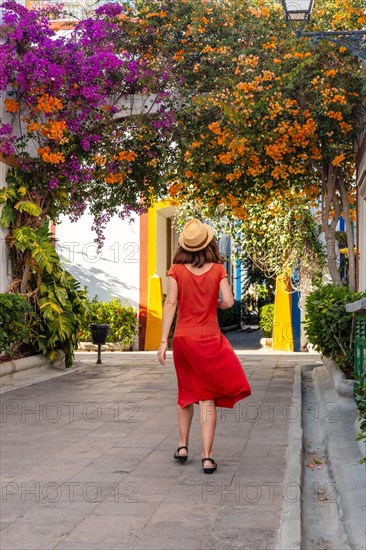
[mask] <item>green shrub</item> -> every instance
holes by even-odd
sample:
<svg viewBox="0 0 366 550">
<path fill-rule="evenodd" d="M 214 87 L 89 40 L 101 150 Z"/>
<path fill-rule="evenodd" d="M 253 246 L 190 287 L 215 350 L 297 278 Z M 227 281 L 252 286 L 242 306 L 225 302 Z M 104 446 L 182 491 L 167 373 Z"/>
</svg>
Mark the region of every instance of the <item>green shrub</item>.
<svg viewBox="0 0 366 550">
<path fill-rule="evenodd" d="M 345 309 L 345 304 L 358 300 L 366 295 L 366 293 L 357 293 L 346 287 L 329 284 L 321 287 L 309 294 L 306 303 L 306 313 L 304 323 L 305 331 L 310 343 L 320 352 L 325 356 L 331 358 L 335 363 L 339 367 L 345 372 L 348 377 L 353 378 L 353 363 L 354 359 L 353 340 L 353 317 L 351 313 L 347 313 Z"/>
<path fill-rule="evenodd" d="M 274 319 L 274 304 L 266 304 L 260 309 L 259 322 L 260 327 L 262 330 L 265 337 L 271 338 L 273 333 Z"/>
<path fill-rule="evenodd" d="M 356 441 L 362 441 L 366 440 L 366 381 L 361 382 L 356 380 L 355 385 L 355 396 L 356 404 L 358 411 L 358 418 L 360 422 L 360 429 L 356 436 Z M 364 457 L 358 462 L 365 463 L 366 461 L 366 457 Z"/>
<path fill-rule="evenodd" d="M 24 297 L 18 294 L 0 294 L 0 352 L 5 352 L 5 355 L 12 356 L 21 345 L 28 342 L 30 330 L 28 320 L 31 311 L 31 307 L 26 301 Z"/>
<path fill-rule="evenodd" d="M 91 334 L 89 327 L 89 323 L 108 323 L 110 326 L 110 333 L 106 342 L 118 342 L 124 345 L 132 344 L 135 336 L 138 330 L 138 325 L 137 310 L 130 306 L 122 305 L 118 297 L 108 302 L 101 302 L 95 297 L 89 304 L 89 313 L 82 323 L 79 334 L 79 339 L 83 341 L 92 341 Z"/>
</svg>

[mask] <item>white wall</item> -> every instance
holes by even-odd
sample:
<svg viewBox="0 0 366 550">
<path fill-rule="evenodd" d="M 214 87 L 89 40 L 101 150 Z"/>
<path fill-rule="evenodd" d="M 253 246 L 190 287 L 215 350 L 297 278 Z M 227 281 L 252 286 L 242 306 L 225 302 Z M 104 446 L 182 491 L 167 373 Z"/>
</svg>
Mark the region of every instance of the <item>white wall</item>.
<svg viewBox="0 0 366 550">
<path fill-rule="evenodd" d="M 7 249 L 5 241 L 6 232 L 7 231 L 0 226 L 0 293 L 4 293 L 11 281 L 10 272 L 10 264 L 7 255 Z M 4 163 L 0 162 L 0 188 L 5 187 L 6 166 Z M 4 205 L 0 205 L 0 215 L 2 209 Z"/>
<path fill-rule="evenodd" d="M 89 297 L 93 299 L 96 294 L 101 301 L 107 301 L 115 297 L 137 308 L 139 307 L 139 240 L 140 236 L 139 227 L 139 216 L 131 224 L 116 217 L 111 220 L 105 231 L 105 239 L 102 251 L 98 253 L 94 242 L 95 234 L 91 231 L 92 219 L 90 215 L 85 214 L 78 222 L 71 223 L 68 217 L 64 216 L 56 227 L 57 250 L 62 260 L 63 265 L 82 285 L 87 287 Z"/>
<path fill-rule="evenodd" d="M 5 292 L 7 288 L 11 281 L 10 272 L 10 265 L 9 261 L 7 257 L 7 253 L 5 241 L 6 231 L 0 225 L 0 291 L 1 293 Z M 5 123 L 9 123 L 9 119 L 8 115 L 5 110 L 4 102 L 5 96 L 5 92 L 0 92 L 0 119 Z M 0 161 L 0 189 L 6 185 L 5 180 L 6 175 L 7 171 L 7 167 L 4 163 Z M 4 205 L 0 205 L 0 215 L 2 210 Z"/>
</svg>

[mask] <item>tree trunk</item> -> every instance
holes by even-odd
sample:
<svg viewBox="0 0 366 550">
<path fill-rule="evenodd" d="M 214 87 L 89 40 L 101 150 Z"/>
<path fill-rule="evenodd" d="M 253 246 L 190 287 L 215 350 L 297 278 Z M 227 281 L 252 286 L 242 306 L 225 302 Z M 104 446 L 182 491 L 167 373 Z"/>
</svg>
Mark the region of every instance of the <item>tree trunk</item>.
<svg viewBox="0 0 366 550">
<path fill-rule="evenodd" d="M 324 168 L 322 172 L 323 186 L 323 195 L 324 205 L 322 209 L 322 229 L 325 235 L 327 254 L 327 263 L 330 275 L 333 283 L 340 286 L 342 284 L 337 263 L 336 244 L 336 237 L 335 233 L 340 214 L 340 206 L 335 192 L 336 188 L 336 173 L 331 163 L 326 174 Z M 333 204 L 334 212 L 333 218 L 329 221 L 332 203 Z"/>
<path fill-rule="evenodd" d="M 347 238 L 347 242 L 349 262 L 349 286 L 351 290 L 355 290 L 356 286 L 355 276 L 356 270 L 354 248 L 354 238 L 352 225 L 349 214 L 349 202 L 347 190 L 345 186 L 344 181 L 342 177 L 338 177 L 338 188 L 340 192 L 342 200 L 343 211 L 343 215 L 345 223 Z"/>
<path fill-rule="evenodd" d="M 337 255 L 335 249 L 336 241 L 335 234 L 335 230 L 330 223 L 325 230 L 325 236 L 327 252 L 327 263 L 330 275 L 333 283 L 340 286 L 342 283 L 337 263 Z"/>
<path fill-rule="evenodd" d="M 21 281 L 20 290 L 20 294 L 26 294 L 30 271 L 30 267 L 28 263 L 26 263 L 24 268 L 22 277 Z"/>
</svg>

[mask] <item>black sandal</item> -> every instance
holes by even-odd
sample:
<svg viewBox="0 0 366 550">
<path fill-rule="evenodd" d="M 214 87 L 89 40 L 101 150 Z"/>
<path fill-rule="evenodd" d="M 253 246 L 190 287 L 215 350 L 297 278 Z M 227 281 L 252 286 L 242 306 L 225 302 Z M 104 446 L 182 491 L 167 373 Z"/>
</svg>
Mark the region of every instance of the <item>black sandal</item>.
<svg viewBox="0 0 366 550">
<path fill-rule="evenodd" d="M 180 446 L 174 454 L 174 458 L 177 459 L 178 459 L 179 462 L 186 462 L 188 458 L 188 447 L 186 446 Z M 179 451 L 182 449 L 186 449 L 187 451 L 187 455 L 179 455 Z"/>
<path fill-rule="evenodd" d="M 206 458 L 202 458 L 202 467 L 205 474 L 210 474 L 214 472 L 217 468 L 217 464 L 216 463 L 212 458 L 208 457 Z M 206 468 L 203 465 L 205 460 L 209 460 L 212 464 L 212 467 Z"/>
</svg>

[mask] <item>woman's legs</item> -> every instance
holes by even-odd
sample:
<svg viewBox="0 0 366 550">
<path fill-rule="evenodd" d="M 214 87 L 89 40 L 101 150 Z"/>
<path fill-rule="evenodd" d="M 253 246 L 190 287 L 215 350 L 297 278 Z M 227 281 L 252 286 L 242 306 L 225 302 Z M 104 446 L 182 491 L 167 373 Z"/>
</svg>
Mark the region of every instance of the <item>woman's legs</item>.
<svg viewBox="0 0 366 550">
<path fill-rule="evenodd" d="M 205 400 L 200 402 L 200 421 L 202 444 L 202 458 L 207 457 L 212 457 L 212 449 L 216 426 L 217 415 L 216 410 L 215 404 L 213 400 Z M 205 461 L 203 465 L 206 469 L 212 467 L 212 463 L 209 461 Z"/>
<path fill-rule="evenodd" d="M 189 434 L 192 420 L 194 411 L 194 404 L 192 403 L 184 407 L 177 406 L 178 421 L 180 438 L 179 446 L 187 446 L 188 448 Z M 184 456 L 188 455 L 186 449 L 182 449 L 179 451 L 179 455 Z"/>
</svg>

